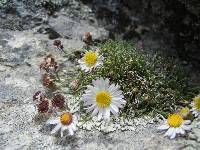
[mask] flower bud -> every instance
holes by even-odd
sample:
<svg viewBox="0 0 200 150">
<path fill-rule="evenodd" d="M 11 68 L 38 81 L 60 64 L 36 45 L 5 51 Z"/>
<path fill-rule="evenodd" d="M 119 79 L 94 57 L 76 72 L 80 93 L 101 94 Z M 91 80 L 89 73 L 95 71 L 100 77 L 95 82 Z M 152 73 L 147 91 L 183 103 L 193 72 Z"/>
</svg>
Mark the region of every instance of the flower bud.
<svg viewBox="0 0 200 150">
<path fill-rule="evenodd" d="M 74 90 L 78 89 L 78 80 L 73 80 L 69 85 L 70 89 Z"/>
</svg>

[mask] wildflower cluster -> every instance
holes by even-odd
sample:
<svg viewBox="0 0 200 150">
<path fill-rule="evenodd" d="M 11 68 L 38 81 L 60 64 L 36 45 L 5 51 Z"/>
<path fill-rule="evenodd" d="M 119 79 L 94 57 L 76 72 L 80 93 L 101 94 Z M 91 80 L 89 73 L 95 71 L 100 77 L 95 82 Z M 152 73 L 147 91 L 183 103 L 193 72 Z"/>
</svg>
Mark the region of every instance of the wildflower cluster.
<svg viewBox="0 0 200 150">
<path fill-rule="evenodd" d="M 187 85 L 186 78 L 181 74 L 176 66 L 168 66 L 172 64 L 166 64 L 158 58 L 151 59 L 140 54 L 134 47 L 134 46 L 128 43 L 118 42 L 109 42 L 99 45 L 100 49 L 92 48 L 86 51 L 78 62 L 81 70 L 79 70 L 80 76 L 78 76 L 79 84 L 87 89 L 83 91 L 78 91 L 82 97 L 84 105 L 87 109 L 86 113 L 91 113 L 91 117 L 97 116 L 98 120 L 104 119 L 105 120 L 110 120 L 111 116 L 110 112 L 115 116 L 119 116 L 119 113 L 126 115 L 132 113 L 139 114 L 154 111 L 154 113 L 166 115 L 167 113 L 175 111 L 178 107 L 182 107 L 180 101 L 185 102 L 183 99 L 191 97 L 189 93 L 190 89 Z M 169 115 L 163 126 L 158 129 L 168 130 L 165 135 L 173 139 L 178 134 L 184 135 L 184 134 L 191 129 L 188 126 L 193 118 L 192 113 L 196 116 L 195 117 L 199 115 L 200 107 L 200 98 L 195 98 L 192 104 L 192 112 L 186 107 L 179 110 L 175 113 Z M 185 104 L 189 104 L 191 102 L 187 101 Z"/>
<path fill-rule="evenodd" d="M 64 97 L 60 92 L 56 84 L 60 82 L 59 75 L 58 77 L 59 66 L 52 54 L 50 54 L 45 57 L 43 61 L 40 65 L 40 70 L 43 71 L 41 82 L 45 89 L 45 92 L 39 91 L 36 92 L 33 96 L 33 101 L 35 106 L 40 114 L 43 114 L 49 117 L 54 114 L 58 114 L 58 117 L 51 118 L 47 120 L 46 124 L 51 124 L 56 125 L 54 129 L 51 131 L 51 135 L 55 133 L 59 130 L 61 130 L 61 138 L 63 135 L 64 130 L 68 130 L 69 134 L 69 135 L 73 135 L 76 130 L 77 119 L 78 118 L 69 111 L 71 110 L 67 110 L 67 102 Z M 53 44 L 58 49 L 63 51 L 63 46 L 59 40 L 55 40 Z"/>
<path fill-rule="evenodd" d="M 83 39 L 87 46 L 87 50 L 83 54 L 78 61 L 79 67 L 78 71 L 72 75 L 73 80 L 71 82 L 68 86 L 73 93 L 73 97 L 82 97 L 74 103 L 72 107 L 70 107 L 72 99 L 65 101 L 65 97 L 59 93 L 57 88 L 56 83 L 66 81 L 61 79 L 58 75 L 59 66 L 54 57 L 51 55 L 46 56 L 40 66 L 40 69 L 46 72 L 43 74 L 42 83 L 47 91 L 44 93 L 39 91 L 34 94 L 33 99 L 39 113 L 49 114 L 52 115 L 55 111 L 58 115 L 58 117 L 48 120 L 46 124 L 52 124 L 56 127 L 50 132 L 53 134 L 60 130 L 62 138 L 64 130 L 68 130 L 69 135 L 73 135 L 78 125 L 80 128 L 79 120 L 96 120 L 99 122 L 111 123 L 116 118 L 123 116 L 123 119 L 127 121 L 128 116 L 135 117 L 135 115 L 139 115 L 147 113 L 167 115 L 168 113 L 175 112 L 168 116 L 164 123 L 159 129 L 162 130 L 167 130 L 164 136 L 168 136 L 172 139 L 179 135 L 183 135 L 189 131 L 190 129 L 189 125 L 194 117 L 200 116 L 200 96 L 195 97 L 192 103 L 192 110 L 187 107 L 182 107 L 181 101 L 184 102 L 184 106 L 189 105 L 190 101 L 182 101 L 185 99 L 189 99 L 192 95 L 184 76 L 179 71 L 175 66 L 170 63 L 165 63 L 157 56 L 153 58 L 143 56 L 132 44 L 125 42 L 114 42 L 110 41 L 99 45 L 98 48 L 94 47 L 91 34 L 89 33 L 84 35 Z M 54 46 L 58 49 L 63 49 L 63 46 L 60 41 L 54 41 Z M 65 73 L 63 78 L 67 78 Z M 127 122 L 122 125 L 128 124 Z"/>
<path fill-rule="evenodd" d="M 92 83 L 92 81 L 101 78 L 108 79 L 111 83 L 118 84 L 123 92 L 124 97 L 127 102 L 122 114 L 129 115 L 131 112 L 131 115 L 140 116 L 144 114 L 162 114 L 163 116 L 167 116 L 167 114 L 174 111 L 183 104 L 185 105 L 191 103 L 187 100 L 195 95 L 190 86 L 188 86 L 187 79 L 183 72 L 176 62 L 174 63 L 159 56 L 158 54 L 146 55 L 139 50 L 133 43 L 125 42 L 108 41 L 107 43 L 99 44 L 97 50 L 96 47 L 91 47 L 91 49 L 84 52 L 82 58 L 78 61 L 80 65 L 81 70 L 77 70 L 79 75 L 77 78 L 81 87 L 84 87 Z M 79 90 L 78 94 L 82 95 L 83 90 Z"/>
<path fill-rule="evenodd" d="M 167 136 L 171 139 L 175 138 L 178 135 L 184 135 L 186 132 L 191 130 L 191 129 L 188 125 L 191 123 L 194 118 L 194 117 L 198 117 L 200 114 L 199 103 L 200 105 L 200 95 L 193 98 L 193 102 L 191 104 L 191 109 L 187 108 L 189 107 L 184 107 L 179 110 L 175 113 L 169 115 L 167 119 L 165 120 L 164 124 L 159 127 L 158 129 L 161 130 L 167 130 L 167 133 L 166 131 L 165 136 Z"/>
</svg>

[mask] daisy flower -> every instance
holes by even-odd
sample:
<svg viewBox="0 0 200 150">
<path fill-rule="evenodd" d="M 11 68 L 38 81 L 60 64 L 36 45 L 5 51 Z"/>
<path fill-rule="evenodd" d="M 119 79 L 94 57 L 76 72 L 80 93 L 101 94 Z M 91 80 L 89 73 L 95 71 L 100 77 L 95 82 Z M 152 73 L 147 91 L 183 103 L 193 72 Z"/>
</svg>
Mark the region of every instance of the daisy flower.
<svg viewBox="0 0 200 150">
<path fill-rule="evenodd" d="M 194 100 L 191 105 L 192 105 L 192 111 L 191 109 L 192 113 L 192 115 L 193 113 L 195 117 L 199 116 L 200 114 L 200 95 L 199 95 L 192 100 Z"/>
<path fill-rule="evenodd" d="M 93 80 L 93 86 L 89 85 L 86 90 L 82 97 L 83 97 L 84 105 L 87 106 L 88 106 L 87 112 L 92 112 L 92 116 L 94 116 L 98 114 L 98 120 L 101 120 L 103 116 L 103 119 L 108 121 L 110 118 L 110 113 L 111 111 L 113 115 L 118 116 L 119 110 L 119 108 L 123 108 L 126 102 L 124 99 L 124 97 L 119 85 L 111 84 L 110 86 L 109 81 L 109 79 L 107 79 L 99 78 L 101 79 Z"/>
<path fill-rule="evenodd" d="M 167 133 L 166 131 L 165 136 L 171 137 L 169 138 L 171 139 L 175 138 L 177 134 L 181 134 L 183 135 L 187 132 L 185 131 L 189 131 L 190 129 L 190 127 L 188 127 L 188 123 L 189 124 L 192 122 L 189 120 L 184 120 L 180 114 L 175 113 L 170 115 L 169 115 L 167 119 L 164 124 L 159 127 L 158 129 L 161 130 L 167 130 Z"/>
<path fill-rule="evenodd" d="M 86 71 L 84 72 L 88 72 L 90 71 L 94 68 L 96 68 L 102 65 L 103 63 L 103 59 L 104 59 L 102 55 L 99 55 L 99 54 L 98 50 L 94 51 L 90 50 L 91 51 L 87 51 L 84 56 L 83 58 L 82 58 L 78 61 L 82 70 Z"/>
<path fill-rule="evenodd" d="M 50 119 L 45 123 L 48 124 L 56 124 L 56 125 L 52 131 L 51 130 L 51 134 L 54 134 L 60 130 L 61 132 L 61 137 L 63 137 L 63 133 L 66 129 L 67 131 L 68 129 L 69 135 L 74 135 L 74 133 L 76 130 L 76 125 L 78 121 L 77 120 L 76 116 L 71 114 L 72 113 L 66 112 L 64 112 L 59 115 L 61 116 L 51 119 Z"/>
</svg>

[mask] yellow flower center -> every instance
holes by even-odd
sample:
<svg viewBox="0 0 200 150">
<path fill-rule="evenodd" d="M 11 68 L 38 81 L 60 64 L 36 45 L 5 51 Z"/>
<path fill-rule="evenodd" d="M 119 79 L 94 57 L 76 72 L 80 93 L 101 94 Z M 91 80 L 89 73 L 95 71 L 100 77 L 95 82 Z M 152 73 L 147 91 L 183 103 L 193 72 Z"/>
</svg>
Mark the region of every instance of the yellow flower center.
<svg viewBox="0 0 200 150">
<path fill-rule="evenodd" d="M 190 111 L 188 107 L 185 107 L 180 110 L 180 114 L 183 116 L 187 116 L 188 115 Z"/>
<path fill-rule="evenodd" d="M 99 107 L 104 108 L 109 106 L 111 101 L 111 95 L 106 91 L 99 91 L 101 92 L 97 92 L 96 95 L 96 102 Z"/>
<path fill-rule="evenodd" d="M 176 127 L 180 127 L 182 124 L 184 120 L 183 119 L 181 116 L 181 115 L 175 113 L 171 115 L 170 115 L 167 120 L 167 121 L 169 125 L 170 126 L 176 128 Z"/>
<path fill-rule="evenodd" d="M 60 120 L 63 125 L 69 125 L 72 121 L 72 115 L 68 112 L 63 113 L 60 117 Z"/>
<path fill-rule="evenodd" d="M 91 51 L 89 51 L 85 54 L 84 58 L 84 62 L 88 65 L 91 66 L 95 64 L 97 60 L 97 56 L 95 52 Z"/>
<path fill-rule="evenodd" d="M 196 97 L 194 99 L 194 105 L 197 110 L 200 111 L 200 96 Z"/>
</svg>

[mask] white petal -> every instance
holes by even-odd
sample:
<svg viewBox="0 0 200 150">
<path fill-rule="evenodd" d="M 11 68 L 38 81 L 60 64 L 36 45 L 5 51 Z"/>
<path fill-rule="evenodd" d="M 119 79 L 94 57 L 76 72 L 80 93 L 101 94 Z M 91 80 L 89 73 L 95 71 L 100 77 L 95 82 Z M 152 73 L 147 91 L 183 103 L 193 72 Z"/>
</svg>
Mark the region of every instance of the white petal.
<svg viewBox="0 0 200 150">
<path fill-rule="evenodd" d="M 104 87 L 103 85 L 105 84 L 101 82 L 104 82 L 102 78 L 98 78 L 100 79 L 93 80 L 93 84 L 95 88 L 97 88 L 101 90 L 104 90 L 103 86 Z"/>
<path fill-rule="evenodd" d="M 57 124 L 53 130 L 52 129 L 51 134 L 53 134 L 57 132 L 61 127 L 61 123 L 60 123 L 58 124 Z"/>
<path fill-rule="evenodd" d="M 184 123 L 186 125 L 190 124 L 191 122 L 191 120 L 185 120 Z"/>
<path fill-rule="evenodd" d="M 118 114 L 119 110 L 117 106 L 111 103 L 110 105 L 110 109 L 113 114 L 117 116 L 118 116 Z"/>
<path fill-rule="evenodd" d="M 94 104 L 87 109 L 87 113 L 93 111 L 96 106 L 96 104 Z"/>
<path fill-rule="evenodd" d="M 74 123 L 71 123 L 70 125 L 70 129 L 71 127 L 75 132 L 76 128 L 76 127 Z"/>
<path fill-rule="evenodd" d="M 98 106 L 96 106 L 93 111 L 92 114 L 92 116 L 94 116 L 98 113 L 99 109 Z"/>
<path fill-rule="evenodd" d="M 158 127 L 158 130 L 164 130 L 169 129 L 170 126 L 167 124 L 163 124 L 165 125 L 160 125 L 162 126 Z"/>
<path fill-rule="evenodd" d="M 114 84 L 111 84 L 108 90 L 112 95 L 113 93 L 114 92 L 117 90 L 118 90 Z"/>
<path fill-rule="evenodd" d="M 63 137 L 63 133 L 65 129 L 65 127 L 64 129 L 62 125 L 61 130 L 61 137 Z"/>
<path fill-rule="evenodd" d="M 87 106 L 95 104 L 95 102 L 93 101 L 85 101 L 84 104 L 84 106 Z"/>
<path fill-rule="evenodd" d="M 109 121 L 110 117 L 110 108 L 108 107 L 109 108 L 105 108 L 104 111 L 104 119 L 108 121 Z"/>
<path fill-rule="evenodd" d="M 184 129 L 180 128 L 178 128 L 178 133 L 182 134 L 183 136 L 185 133 Z"/>
<path fill-rule="evenodd" d="M 101 110 L 103 109 L 99 109 L 98 118 L 98 120 L 101 120 L 103 111 Z"/>
<path fill-rule="evenodd" d="M 55 119 L 50 119 L 45 123 L 48 124 L 57 124 L 61 121 L 60 120 L 59 118 L 53 118 Z"/>
<path fill-rule="evenodd" d="M 93 83 L 94 87 L 99 88 L 99 80 L 98 79 L 96 80 L 92 80 L 92 85 Z"/>
<path fill-rule="evenodd" d="M 123 108 L 124 106 L 118 102 L 112 101 L 111 104 L 115 105 L 119 108 Z"/>
<path fill-rule="evenodd" d="M 79 59 L 78 62 L 78 63 L 82 64 L 85 63 L 83 59 Z"/>
<path fill-rule="evenodd" d="M 185 125 L 180 126 L 182 127 L 182 129 L 187 131 L 191 130 L 191 128 Z"/>
<path fill-rule="evenodd" d="M 174 130 L 175 129 L 171 127 L 171 128 L 168 129 L 164 136 L 169 136 L 169 138 L 172 134 Z"/>
<path fill-rule="evenodd" d="M 91 93 L 92 95 L 96 93 L 99 89 L 99 88 L 89 85 L 87 87 L 88 91 L 89 91 L 93 92 Z"/>
<path fill-rule="evenodd" d="M 69 126 L 68 125 L 68 130 L 70 135 L 74 135 L 74 133 L 73 129 Z"/>
<path fill-rule="evenodd" d="M 113 97 L 111 103 L 115 104 L 117 107 L 122 108 L 125 106 L 126 103 L 127 102 L 122 99 L 118 100 L 115 100 Z"/>
<path fill-rule="evenodd" d="M 103 78 L 101 76 L 99 83 L 99 88 L 102 90 L 106 90 L 105 87 L 105 82 Z"/>
<path fill-rule="evenodd" d="M 107 77 L 104 82 L 104 86 L 106 90 L 109 88 L 109 79 Z"/>
<path fill-rule="evenodd" d="M 171 137 L 170 135 L 170 139 L 174 139 L 176 136 L 176 130 L 175 128 L 172 132 Z"/>
<path fill-rule="evenodd" d="M 113 92 L 112 95 L 113 97 L 124 98 L 123 94 L 122 96 L 123 92 L 121 90 L 117 90 Z"/>
<path fill-rule="evenodd" d="M 72 119 L 74 124 L 77 124 L 78 120 L 76 116 L 74 115 L 73 114 L 73 119 Z"/>
</svg>

